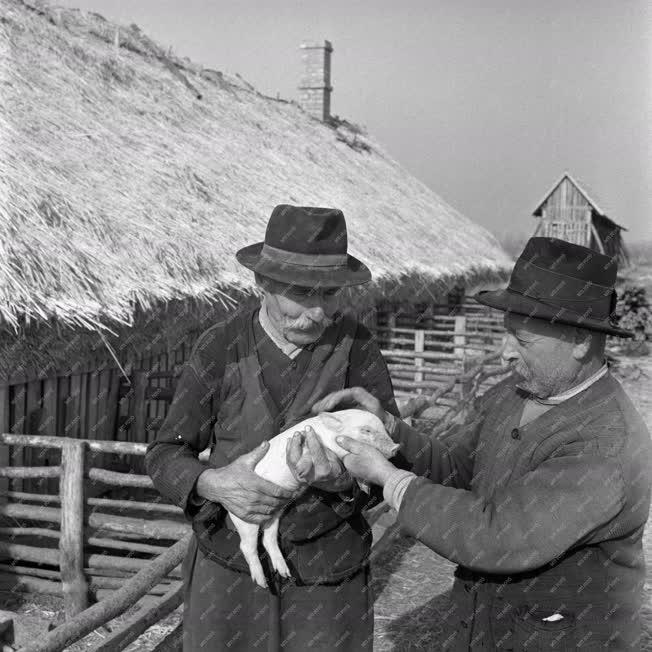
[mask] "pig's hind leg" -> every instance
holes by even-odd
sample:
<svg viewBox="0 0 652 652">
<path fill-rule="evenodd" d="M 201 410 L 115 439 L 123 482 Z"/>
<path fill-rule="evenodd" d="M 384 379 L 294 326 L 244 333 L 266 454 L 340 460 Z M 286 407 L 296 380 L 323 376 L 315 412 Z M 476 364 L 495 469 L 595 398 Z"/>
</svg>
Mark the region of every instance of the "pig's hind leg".
<svg viewBox="0 0 652 652">
<path fill-rule="evenodd" d="M 266 588 L 267 584 L 261 562 L 258 556 L 258 538 L 259 526 L 255 524 L 249 523 L 229 513 L 231 519 L 240 536 L 240 549 L 248 564 L 252 579 L 261 587 Z"/>
<path fill-rule="evenodd" d="M 263 530 L 263 546 L 269 555 L 273 568 L 282 576 L 286 578 L 290 578 L 291 574 L 284 558 L 278 544 L 278 536 L 280 516 L 276 516 Z"/>
</svg>

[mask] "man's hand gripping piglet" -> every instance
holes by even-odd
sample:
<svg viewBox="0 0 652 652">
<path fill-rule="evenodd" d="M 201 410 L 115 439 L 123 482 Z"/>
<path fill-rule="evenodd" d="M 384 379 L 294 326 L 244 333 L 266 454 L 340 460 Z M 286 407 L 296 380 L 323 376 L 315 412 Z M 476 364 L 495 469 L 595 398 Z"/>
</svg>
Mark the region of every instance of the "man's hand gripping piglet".
<svg viewBox="0 0 652 652">
<path fill-rule="evenodd" d="M 278 491 L 295 498 L 309 486 L 315 486 L 324 490 L 336 492 L 345 490 L 354 482 L 339 460 L 349 452 L 336 443 L 336 438 L 343 433 L 348 434 L 347 440 L 363 442 L 383 457 L 391 457 L 398 448 L 388 436 L 382 422 L 372 413 L 357 409 L 328 413 L 321 413 L 304 421 L 272 438 L 267 444 L 238 459 L 258 459 L 253 470 L 257 476 L 277 486 Z M 230 504 L 221 500 L 240 536 L 240 548 L 249 566 L 253 581 L 265 588 L 267 584 L 258 554 L 258 540 L 259 524 L 263 527 L 263 545 L 269 555 L 271 565 L 282 577 L 291 577 L 290 572 L 278 544 L 278 531 L 281 510 L 272 507 L 271 503 L 262 505 L 252 518 L 247 514 L 243 519 L 231 510 L 231 506 L 241 508 L 235 501 Z M 248 473 L 250 469 L 242 467 Z"/>
<path fill-rule="evenodd" d="M 378 448 L 370 445 L 366 442 L 350 436 L 348 432 L 342 434 L 336 438 L 336 443 L 347 452 L 340 457 L 347 471 L 358 480 L 371 483 L 383 488 L 388 478 L 398 469 L 386 458 L 391 457 L 381 454 Z M 313 413 L 328 412 L 344 405 L 351 406 L 357 409 L 366 411 L 371 414 L 383 424 L 384 430 L 391 433 L 394 417 L 384 410 L 379 400 L 361 387 L 352 387 L 343 389 L 332 393 L 315 403 L 312 409 Z M 394 444 L 394 453 L 400 445 Z"/>
</svg>

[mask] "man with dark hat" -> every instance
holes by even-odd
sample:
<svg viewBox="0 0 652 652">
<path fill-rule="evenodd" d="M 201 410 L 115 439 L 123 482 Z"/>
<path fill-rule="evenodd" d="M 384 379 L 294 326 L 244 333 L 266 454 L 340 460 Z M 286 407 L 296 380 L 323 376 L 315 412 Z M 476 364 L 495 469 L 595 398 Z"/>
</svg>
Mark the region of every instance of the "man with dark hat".
<svg viewBox="0 0 652 652">
<path fill-rule="evenodd" d="M 370 528 L 361 512 L 373 502 L 353 480 L 336 456 L 323 448 L 313 432 L 293 436 L 286 462 L 308 489 L 297 498 L 252 471 L 266 451 L 266 441 L 309 416 L 311 405 L 331 392 L 360 385 L 379 398 L 385 411 L 398 415 L 387 367 L 368 329 L 340 312 L 338 304 L 341 288 L 367 283 L 371 277 L 368 267 L 348 253 L 345 217 L 340 210 L 282 205 L 273 209 L 263 242 L 238 250 L 237 260 L 252 271 L 263 294 L 262 302 L 252 310 L 240 311 L 201 333 L 180 377 L 168 415 L 146 456 L 146 468 L 159 492 L 184 509 L 195 533 L 185 562 L 184 651 L 263 650 L 268 652 L 318 650 L 371 650 L 373 642 L 373 602 L 369 587 Z M 261 588 L 252 581 L 227 510 L 246 521 L 262 524 L 281 509 L 279 545 L 293 575 L 291 581 L 274 574 L 263 547 L 258 548 L 269 588 Z M 211 445 L 209 463 L 198 460 L 198 453 Z"/>
<path fill-rule="evenodd" d="M 341 402 L 356 403 L 385 419 L 388 429 L 414 472 L 399 470 L 369 447 L 346 437 L 341 443 L 351 453 L 343 458 L 351 474 L 384 487 L 385 499 L 397 510 L 400 526 L 437 553 L 458 564 L 441 649 L 464 650 L 639 650 L 641 631 L 639 617 L 645 574 L 642 537 L 650 506 L 652 444 L 645 424 L 604 361 L 605 335 L 632 336 L 611 322 L 615 302 L 616 260 L 589 249 L 557 239 L 531 238 L 515 265 L 507 290 L 479 292 L 476 300 L 505 312 L 506 335 L 502 356 L 514 373 L 484 394 L 477 419 L 442 441 L 422 435 L 384 411 L 378 401 L 362 388 L 344 389 L 315 404 L 314 410 L 331 409 Z"/>
</svg>

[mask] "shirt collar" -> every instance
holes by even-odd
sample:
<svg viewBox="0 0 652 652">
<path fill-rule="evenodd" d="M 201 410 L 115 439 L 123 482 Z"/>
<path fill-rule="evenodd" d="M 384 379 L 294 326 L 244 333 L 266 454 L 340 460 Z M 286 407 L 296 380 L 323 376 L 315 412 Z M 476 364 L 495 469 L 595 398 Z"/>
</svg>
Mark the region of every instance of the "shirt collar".
<svg viewBox="0 0 652 652">
<path fill-rule="evenodd" d="M 298 346 L 288 341 L 278 329 L 274 325 L 268 315 L 265 297 L 263 297 L 259 312 L 259 320 L 261 327 L 273 343 L 287 356 L 292 359 L 299 355 L 302 349 Z"/>
<path fill-rule="evenodd" d="M 596 382 L 608 372 L 608 367 L 606 361 L 601 368 L 595 373 L 581 383 L 558 395 L 549 397 L 542 399 L 533 396 L 532 398 L 539 403 L 546 405 L 556 405 L 561 403 L 580 393 Z"/>
</svg>

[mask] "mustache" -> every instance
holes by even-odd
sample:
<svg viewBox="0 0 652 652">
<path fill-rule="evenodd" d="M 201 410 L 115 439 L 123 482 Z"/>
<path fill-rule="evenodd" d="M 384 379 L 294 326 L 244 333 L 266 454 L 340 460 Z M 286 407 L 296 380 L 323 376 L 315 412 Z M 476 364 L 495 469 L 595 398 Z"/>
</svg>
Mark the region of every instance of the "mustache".
<svg viewBox="0 0 652 652">
<path fill-rule="evenodd" d="M 320 309 L 316 310 L 309 310 L 304 312 L 298 317 L 293 319 L 291 318 L 285 317 L 283 327 L 292 330 L 306 331 L 314 329 L 316 325 L 325 329 L 331 325 L 334 321 L 334 319 L 330 318 Z"/>
</svg>

